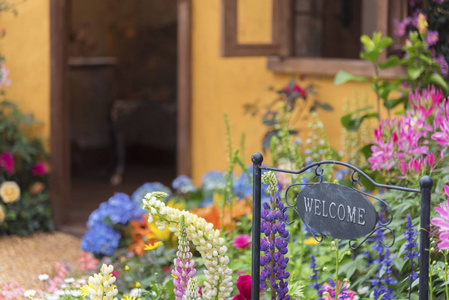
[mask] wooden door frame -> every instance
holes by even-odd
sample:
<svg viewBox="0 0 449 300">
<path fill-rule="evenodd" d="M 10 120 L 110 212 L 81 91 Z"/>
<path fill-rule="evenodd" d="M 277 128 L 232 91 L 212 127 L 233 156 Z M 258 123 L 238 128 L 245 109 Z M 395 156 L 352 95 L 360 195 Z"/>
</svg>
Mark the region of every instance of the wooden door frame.
<svg viewBox="0 0 449 300">
<path fill-rule="evenodd" d="M 70 194 L 71 177 L 70 166 L 70 130 L 67 82 L 68 57 L 67 53 L 68 41 L 69 0 L 49 0 L 50 8 L 50 155 L 51 172 L 50 177 L 50 200 L 56 225 L 63 225 L 67 220 L 67 210 Z M 191 99 L 192 95 L 191 80 L 191 62 L 192 0 L 178 0 L 178 21 L 177 47 L 178 51 L 177 72 L 177 165 L 177 174 L 191 175 Z"/>
</svg>

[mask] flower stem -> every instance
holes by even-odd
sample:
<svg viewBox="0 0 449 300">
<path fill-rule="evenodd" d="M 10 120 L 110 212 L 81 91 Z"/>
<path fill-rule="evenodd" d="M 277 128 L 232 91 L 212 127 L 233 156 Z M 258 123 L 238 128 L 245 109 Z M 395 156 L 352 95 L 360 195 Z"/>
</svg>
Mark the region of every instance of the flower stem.
<svg viewBox="0 0 449 300">
<path fill-rule="evenodd" d="M 445 264 L 444 271 L 444 281 L 447 282 L 448 280 L 448 266 L 447 257 L 448 251 L 446 250 L 443 252 Z M 449 289 L 448 285 L 445 285 L 446 300 L 447 299 L 449 299 Z"/>
</svg>

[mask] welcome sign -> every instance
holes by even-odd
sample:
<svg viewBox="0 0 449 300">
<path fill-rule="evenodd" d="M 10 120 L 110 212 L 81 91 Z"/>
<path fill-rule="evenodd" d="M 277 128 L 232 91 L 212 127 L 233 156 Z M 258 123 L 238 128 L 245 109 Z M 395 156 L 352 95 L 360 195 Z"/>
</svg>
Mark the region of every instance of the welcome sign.
<svg viewBox="0 0 449 300">
<path fill-rule="evenodd" d="M 339 239 L 352 240 L 368 235 L 374 229 L 378 219 L 378 215 L 372 203 L 362 194 L 348 187 L 336 184 L 328 183 L 320 183 L 306 186 L 299 194 L 296 202 L 298 214 L 305 223 L 315 230 L 324 235 Z"/>
</svg>

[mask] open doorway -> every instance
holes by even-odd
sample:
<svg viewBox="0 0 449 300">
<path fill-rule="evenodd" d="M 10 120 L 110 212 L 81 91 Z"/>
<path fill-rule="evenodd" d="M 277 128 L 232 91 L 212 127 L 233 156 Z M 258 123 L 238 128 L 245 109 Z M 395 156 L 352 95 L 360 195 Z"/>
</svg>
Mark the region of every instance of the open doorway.
<svg viewBox="0 0 449 300">
<path fill-rule="evenodd" d="M 116 192 L 131 193 L 145 182 L 158 181 L 168 185 L 176 175 L 177 79 L 177 1 L 136 0 L 124 1 L 113 0 L 101 1 L 78 0 L 69 2 L 68 10 L 69 16 L 67 53 L 69 66 L 67 73 L 67 98 L 70 118 L 71 180 L 70 200 L 67 204 L 69 226 L 83 227 L 90 212 Z"/>
</svg>

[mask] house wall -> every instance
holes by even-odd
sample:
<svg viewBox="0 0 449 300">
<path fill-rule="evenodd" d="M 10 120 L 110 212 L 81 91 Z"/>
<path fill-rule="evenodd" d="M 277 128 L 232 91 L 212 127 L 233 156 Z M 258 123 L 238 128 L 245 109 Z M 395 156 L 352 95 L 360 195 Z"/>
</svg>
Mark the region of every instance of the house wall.
<svg viewBox="0 0 449 300">
<path fill-rule="evenodd" d="M 203 174 L 210 170 L 225 170 L 227 165 L 225 132 L 223 113 L 227 112 L 233 129 L 234 146 L 237 147 L 242 133 L 246 133 L 246 142 L 245 157 L 248 164 L 252 153 L 262 151 L 262 138 L 265 131 L 259 117 L 252 117 L 243 113 L 243 104 L 258 101 L 262 104 L 267 103 L 274 99 L 275 94 L 268 88 L 273 87 L 279 89 L 286 85 L 294 74 L 281 74 L 267 70 L 265 57 L 225 58 L 220 57 L 220 0 L 193 0 L 193 29 L 192 92 L 192 153 L 193 177 L 195 182 L 199 183 Z M 355 89 L 361 97 L 367 97 L 374 105 L 374 95 L 371 91 L 368 84 L 358 83 L 351 83 L 340 86 L 334 86 L 332 77 L 313 78 L 309 77 L 305 82 L 314 81 L 317 94 L 316 99 L 331 104 L 334 108 L 333 112 L 319 111 L 319 117 L 323 122 L 332 146 L 339 148 L 342 132 L 342 126 L 340 125 L 341 111 L 347 97 L 353 97 Z M 252 9 L 242 9 L 243 13 L 266 16 L 267 5 L 258 5 L 258 1 L 240 1 L 252 6 Z M 243 24 L 238 33 L 257 36 L 264 40 L 264 35 L 259 32 L 262 28 Z M 295 127 L 302 129 L 308 128 L 306 122 L 296 122 Z M 251 20 L 254 16 L 239 16 L 239 20 Z"/>
<path fill-rule="evenodd" d="M 1 98 L 17 103 L 23 112 L 29 113 L 33 113 L 37 119 L 41 121 L 39 125 L 34 127 L 33 132 L 44 140 L 47 145 L 50 131 L 50 69 L 49 0 L 33 0 L 31 1 L 14 1 L 22 3 L 17 6 L 18 13 L 15 17 L 13 13 L 1 13 L 0 24 L 0 30 L 5 29 L 6 35 L 0 39 L 0 54 L 6 58 L 5 66 L 10 72 L 8 76 L 12 84 L 4 89 L 6 95 Z"/>
</svg>

